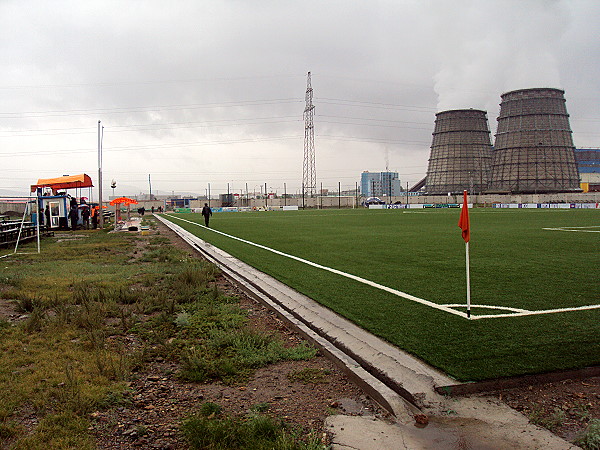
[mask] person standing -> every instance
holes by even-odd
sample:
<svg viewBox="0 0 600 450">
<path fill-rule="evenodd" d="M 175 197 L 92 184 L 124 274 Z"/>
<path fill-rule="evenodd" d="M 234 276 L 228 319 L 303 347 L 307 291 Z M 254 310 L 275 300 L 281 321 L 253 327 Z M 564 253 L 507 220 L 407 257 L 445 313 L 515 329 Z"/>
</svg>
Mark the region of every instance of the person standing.
<svg viewBox="0 0 600 450">
<path fill-rule="evenodd" d="M 69 217 L 71 224 L 71 228 L 74 232 L 77 228 L 77 224 L 79 219 L 78 209 L 75 203 L 75 206 L 72 206 L 69 213 Z"/>
<path fill-rule="evenodd" d="M 93 229 L 97 229 L 98 223 L 98 207 L 93 206 L 95 207 L 92 207 L 91 216 L 92 225 Z"/>
<path fill-rule="evenodd" d="M 88 230 L 89 228 L 90 211 L 88 206 L 87 205 L 83 208 L 82 209 L 82 220 L 83 224 L 82 224 L 84 229 Z"/>
<path fill-rule="evenodd" d="M 201 213 L 204 218 L 206 228 L 207 227 L 209 227 L 209 221 L 211 214 L 212 216 L 212 211 L 210 207 L 209 207 L 207 203 L 205 203 Z"/>
<path fill-rule="evenodd" d="M 50 211 L 49 204 L 46 204 L 46 206 L 44 212 L 46 225 L 46 229 L 49 230 L 51 229 L 51 216 Z"/>
</svg>

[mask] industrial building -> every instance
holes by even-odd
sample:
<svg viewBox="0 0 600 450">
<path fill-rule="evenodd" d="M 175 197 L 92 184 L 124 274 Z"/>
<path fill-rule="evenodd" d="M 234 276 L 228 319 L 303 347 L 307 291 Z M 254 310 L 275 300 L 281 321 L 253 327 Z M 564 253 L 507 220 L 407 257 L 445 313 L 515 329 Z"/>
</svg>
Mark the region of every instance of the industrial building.
<svg viewBox="0 0 600 450">
<path fill-rule="evenodd" d="M 578 173 L 571 130 L 563 90 L 547 88 L 535 88 L 518 90 L 505 93 L 501 97 L 500 111 L 494 149 L 489 192 L 520 193 L 562 192 L 575 191 L 580 189 Z"/>
<path fill-rule="evenodd" d="M 441 195 L 461 192 L 466 189 L 473 193 L 479 193 L 485 190 L 488 186 L 492 147 L 489 126 L 486 111 L 468 109 L 466 110 L 450 110 L 437 113 L 426 180 L 425 191 L 432 195 Z"/>
<path fill-rule="evenodd" d="M 583 192 L 600 192 L 600 149 L 576 149 L 575 154 Z"/>
<path fill-rule="evenodd" d="M 590 161 L 598 161 L 598 154 L 591 150 L 586 153 L 582 150 L 579 164 L 576 160 L 575 151 L 563 90 L 551 88 L 533 88 L 512 91 L 502 94 L 495 141 L 492 147 L 486 112 L 472 109 L 443 111 L 436 114 L 431 150 L 424 190 L 427 195 L 444 195 L 457 193 L 467 190 L 472 193 L 529 194 L 576 192 L 594 185 L 595 181 L 580 186 L 580 175 L 594 180 L 600 169 Z"/>
<path fill-rule="evenodd" d="M 391 197 L 401 195 L 402 190 L 398 172 L 392 172 L 388 171 L 382 172 L 372 172 L 364 171 L 361 175 L 361 186 L 360 191 L 363 196 L 370 197 Z"/>
</svg>

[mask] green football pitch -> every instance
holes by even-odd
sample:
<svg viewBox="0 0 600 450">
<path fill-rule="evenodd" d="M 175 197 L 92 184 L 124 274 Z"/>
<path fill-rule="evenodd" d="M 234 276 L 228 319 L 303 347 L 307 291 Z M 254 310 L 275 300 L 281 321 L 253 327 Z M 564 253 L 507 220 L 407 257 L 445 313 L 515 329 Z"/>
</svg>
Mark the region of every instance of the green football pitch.
<svg viewBox="0 0 600 450">
<path fill-rule="evenodd" d="M 457 226 L 460 209 L 389 210 L 356 210 L 220 213 L 213 214 L 210 230 L 198 224 L 203 223 L 200 214 L 169 214 L 164 216 L 207 241 L 319 302 L 393 344 L 415 355 L 459 380 L 476 380 L 591 366 L 600 364 L 600 211 L 560 209 L 470 209 L 471 223 L 470 261 L 472 320 L 466 319 L 465 245 Z"/>
</svg>

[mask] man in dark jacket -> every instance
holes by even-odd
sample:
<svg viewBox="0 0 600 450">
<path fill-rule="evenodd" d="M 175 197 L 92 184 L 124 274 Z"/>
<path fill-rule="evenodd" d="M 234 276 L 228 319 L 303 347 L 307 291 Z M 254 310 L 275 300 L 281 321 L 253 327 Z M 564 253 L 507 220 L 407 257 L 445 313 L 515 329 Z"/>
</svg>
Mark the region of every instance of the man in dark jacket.
<svg viewBox="0 0 600 450">
<path fill-rule="evenodd" d="M 82 216 L 82 224 L 84 229 L 89 229 L 90 210 L 89 207 L 85 206 L 82 210 L 81 214 Z"/>
<path fill-rule="evenodd" d="M 45 210 L 44 212 L 46 224 L 46 229 L 49 230 L 51 229 L 51 214 L 50 209 L 48 204 L 46 204 Z"/>
<path fill-rule="evenodd" d="M 212 214 L 212 210 L 211 209 L 206 202 L 201 213 L 204 217 L 206 227 L 209 227 L 209 219 Z"/>
<path fill-rule="evenodd" d="M 76 205 L 71 207 L 69 214 L 69 218 L 71 223 L 71 228 L 74 232 L 77 228 L 78 221 L 79 219 L 79 215 L 77 206 Z"/>
</svg>

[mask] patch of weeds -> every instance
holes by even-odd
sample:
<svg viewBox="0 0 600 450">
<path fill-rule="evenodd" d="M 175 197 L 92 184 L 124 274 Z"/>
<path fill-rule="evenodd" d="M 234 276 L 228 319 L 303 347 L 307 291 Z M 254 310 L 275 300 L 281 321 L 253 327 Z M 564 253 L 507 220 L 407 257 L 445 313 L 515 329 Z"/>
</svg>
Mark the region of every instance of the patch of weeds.
<svg viewBox="0 0 600 450">
<path fill-rule="evenodd" d="M 156 248 L 152 248 L 143 255 L 139 260 L 141 262 L 150 262 L 173 263 L 177 263 L 182 259 L 181 252 L 171 247 L 161 247 Z"/>
<path fill-rule="evenodd" d="M 135 326 L 139 319 L 132 311 L 124 307 L 118 308 L 118 318 L 120 321 L 122 331 L 126 333 Z"/>
<path fill-rule="evenodd" d="M 177 314 L 176 318 L 175 319 L 175 323 L 178 327 L 182 328 L 186 328 L 190 326 L 190 314 L 185 311 L 182 312 Z"/>
<path fill-rule="evenodd" d="M 317 368 L 306 368 L 300 370 L 291 372 L 287 375 L 289 379 L 293 381 L 298 381 L 306 384 L 329 383 L 329 376 L 331 372 L 329 370 Z"/>
<path fill-rule="evenodd" d="M 0 285 L 4 285 L 9 286 L 16 288 L 18 288 L 22 287 L 23 283 L 24 277 L 23 275 L 19 273 L 14 273 L 16 274 L 11 274 L 3 276 L 0 277 Z"/>
<path fill-rule="evenodd" d="M 293 347 L 286 349 L 285 355 L 285 359 L 296 361 L 303 360 L 307 360 L 311 359 L 315 357 L 317 353 L 317 349 L 312 346 L 306 342 L 301 342 L 301 343 Z"/>
<path fill-rule="evenodd" d="M 575 441 L 575 445 L 576 444 L 585 450 L 600 450 L 600 419 L 592 419 L 586 428 L 581 434 Z"/>
<path fill-rule="evenodd" d="M 213 264 L 193 264 L 192 265 L 188 265 L 180 272 L 174 276 L 174 282 L 180 285 L 184 285 L 196 287 L 201 286 L 205 286 L 210 281 L 214 280 L 216 268 Z"/>
<path fill-rule="evenodd" d="M 107 408 L 117 406 L 127 406 L 132 404 L 131 393 L 133 392 L 129 389 L 124 387 L 121 389 L 117 389 L 107 392 L 105 396 L 98 403 L 98 408 Z"/>
<path fill-rule="evenodd" d="M 66 411 L 56 414 L 50 414 L 43 418 L 32 434 L 18 440 L 12 448 L 16 450 L 27 450 L 37 448 L 76 448 L 79 450 L 95 449 L 95 444 L 91 436 L 88 431 L 89 422 L 73 413 L 73 412 Z"/>
<path fill-rule="evenodd" d="M 230 417 L 210 419 L 201 415 L 189 418 L 182 425 L 183 432 L 191 448 L 196 449 L 259 449 L 290 450 L 310 450 L 323 449 L 323 443 L 313 435 L 305 442 L 289 430 L 283 422 L 261 414 L 253 414 L 248 417 L 235 419 Z"/>
<path fill-rule="evenodd" d="M 60 326 L 64 326 L 69 324 L 73 322 L 74 316 L 74 306 L 67 303 L 68 302 L 57 301 L 52 307 L 55 314 L 52 320 L 56 325 Z"/>
<path fill-rule="evenodd" d="M 217 329 L 210 330 L 205 338 L 203 347 L 192 347 L 182 358 L 182 367 L 181 376 L 185 379 L 190 381 L 203 382 L 208 380 L 219 379 L 226 383 L 233 383 L 246 377 L 251 370 L 282 360 L 290 360 L 309 359 L 315 356 L 316 350 L 304 343 L 287 349 L 280 340 L 268 334 L 260 333 L 247 329 Z"/>
<path fill-rule="evenodd" d="M 156 236 L 156 235 L 151 237 L 150 241 L 150 245 L 157 245 L 155 246 L 162 245 L 170 245 L 170 241 L 167 237 L 161 236 Z"/>
<path fill-rule="evenodd" d="M 31 334 L 42 330 L 46 323 L 46 316 L 44 311 L 40 308 L 35 308 L 27 318 L 22 324 L 22 328 L 26 333 Z"/>
<path fill-rule="evenodd" d="M 267 412 L 271 405 L 267 402 L 263 402 L 250 407 L 250 411 L 254 413 L 263 413 Z"/>
<path fill-rule="evenodd" d="M 220 357 L 212 357 L 203 352 L 195 347 L 193 347 L 182 356 L 180 376 L 184 380 L 201 383 L 210 380 L 218 379 L 225 380 L 231 380 L 240 375 L 244 368 L 235 366 L 231 359 Z"/>
<path fill-rule="evenodd" d="M 535 408 L 530 412 L 529 417 L 530 421 L 535 424 L 543 427 L 551 431 L 552 431 L 561 426 L 565 419 L 565 413 L 560 408 L 556 408 L 552 413 L 548 414 L 541 408 Z"/>
<path fill-rule="evenodd" d="M 57 386 L 56 397 L 58 401 L 58 406 L 62 411 L 71 412 L 81 415 L 91 412 L 97 402 L 84 388 L 80 379 L 77 375 L 72 365 L 68 364 L 65 369 L 65 373 L 66 381 L 61 383 Z"/>
<path fill-rule="evenodd" d="M 210 402 L 206 402 L 201 405 L 200 410 L 200 414 L 204 417 L 213 417 L 217 416 L 221 413 L 222 409 L 221 406 L 215 403 Z"/>
<path fill-rule="evenodd" d="M 105 349 L 97 348 L 92 352 L 92 356 L 99 374 L 110 380 L 116 380 L 121 381 L 125 380 L 131 371 L 132 363 L 127 355 L 124 354 L 123 351 L 117 352 L 112 352 Z"/>
<path fill-rule="evenodd" d="M 118 287 L 113 289 L 108 290 L 106 294 L 107 299 L 111 300 L 118 304 L 125 305 L 130 305 L 136 303 L 139 299 L 139 294 L 132 290 L 128 288 L 123 286 Z"/>
<path fill-rule="evenodd" d="M 184 309 L 189 315 L 190 326 L 188 328 L 188 332 L 191 336 L 200 337 L 204 337 L 215 330 L 229 330 L 241 328 L 247 321 L 246 312 L 241 309 L 238 305 L 229 304 L 225 302 L 220 302 L 209 299 L 205 299 L 204 301 L 186 305 Z"/>
<path fill-rule="evenodd" d="M 177 302 L 181 304 L 187 304 L 192 303 L 203 300 L 204 293 L 202 290 L 195 286 L 185 284 L 179 285 L 176 289 L 172 290 L 172 294 L 176 299 Z"/>
<path fill-rule="evenodd" d="M 10 327 L 11 325 L 9 321 L 3 318 L 0 318 L 0 331 L 1 331 Z"/>
<path fill-rule="evenodd" d="M 25 431 L 24 427 L 12 421 L 2 421 L 0 424 L 0 441 L 4 440 L 8 440 L 13 438 L 21 434 Z"/>
<path fill-rule="evenodd" d="M 188 345 L 187 341 L 180 343 L 181 340 L 176 338 L 177 334 L 177 329 L 171 314 L 164 312 L 150 318 L 145 321 L 140 321 L 131 328 L 130 332 L 136 334 L 144 345 L 145 358 L 161 356 L 169 359 L 178 357 L 180 348 Z"/>
<path fill-rule="evenodd" d="M 574 413 L 580 421 L 584 421 L 588 420 L 591 417 L 589 409 L 591 405 L 587 404 L 580 403 L 575 406 L 573 411 Z"/>
<path fill-rule="evenodd" d="M 328 406 L 326 409 L 326 413 L 328 416 L 337 415 L 339 414 L 339 411 L 336 409 L 332 407 Z"/>
<path fill-rule="evenodd" d="M 15 298 L 15 302 L 17 306 L 17 310 L 22 313 L 29 313 L 33 312 L 36 308 L 40 307 L 42 302 L 41 299 L 34 295 L 30 295 L 23 293 L 18 293 Z"/>
</svg>

